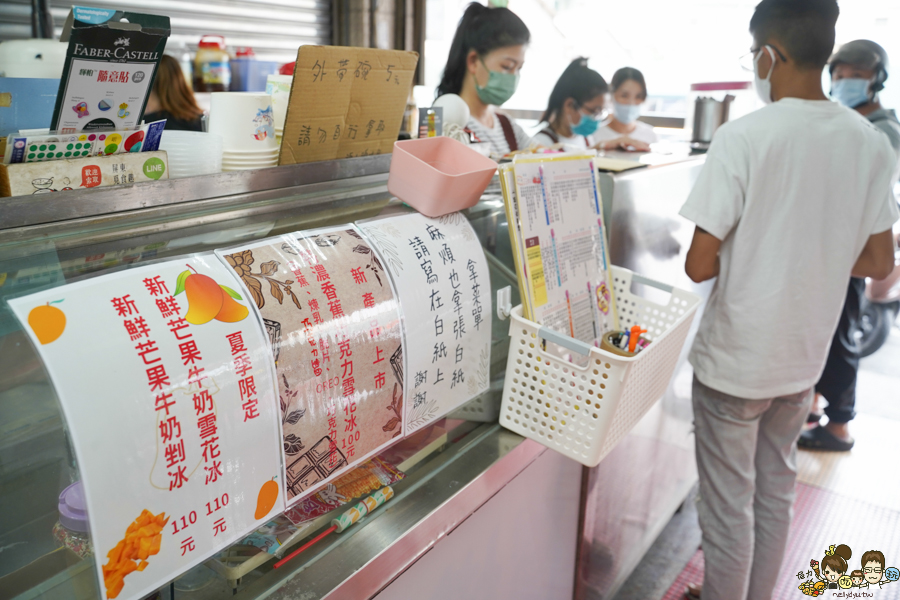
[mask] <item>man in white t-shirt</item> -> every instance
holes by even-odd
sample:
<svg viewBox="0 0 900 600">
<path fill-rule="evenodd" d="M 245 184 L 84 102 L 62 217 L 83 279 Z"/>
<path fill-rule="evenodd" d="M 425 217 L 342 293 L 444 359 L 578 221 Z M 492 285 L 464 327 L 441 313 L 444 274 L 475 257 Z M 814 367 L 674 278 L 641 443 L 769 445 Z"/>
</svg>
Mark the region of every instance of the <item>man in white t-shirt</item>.
<svg viewBox="0 0 900 600">
<path fill-rule="evenodd" d="M 812 402 L 812 389 L 822 372 L 850 275 L 884 278 L 893 267 L 892 225 L 900 215 L 889 191 L 895 157 L 886 137 L 857 113 L 829 101 L 821 86 L 821 72 L 833 49 L 838 8 L 835 0 L 762 0 L 751 21 L 753 67 L 759 96 L 770 105 L 722 127 L 716 134 L 702 172 L 680 214 L 698 225 L 686 261 L 686 272 L 696 282 L 717 278 L 689 358 L 695 370 L 693 398 L 700 491 L 699 513 L 705 562 L 702 600 L 763 600 L 771 597 L 784 554 L 790 523 L 796 473 L 796 442 Z M 688 596 L 701 591 L 691 585 Z"/>
</svg>

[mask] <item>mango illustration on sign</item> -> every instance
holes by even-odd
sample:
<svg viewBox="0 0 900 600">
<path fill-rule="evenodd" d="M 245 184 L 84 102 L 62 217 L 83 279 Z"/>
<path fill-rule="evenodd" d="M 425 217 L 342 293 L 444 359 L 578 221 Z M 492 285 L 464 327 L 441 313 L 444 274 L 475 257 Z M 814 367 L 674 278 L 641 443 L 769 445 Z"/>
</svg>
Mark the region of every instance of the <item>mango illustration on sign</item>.
<svg viewBox="0 0 900 600">
<path fill-rule="evenodd" d="M 163 512 L 156 516 L 145 508 L 139 517 L 127 527 L 125 538 L 107 553 L 108 563 L 102 567 L 107 598 L 113 599 L 117 597 L 124 587 L 124 578 L 133 571 L 143 571 L 148 565 L 147 558 L 157 554 L 160 550 L 162 538 L 162 531 L 169 519 Z"/>
<path fill-rule="evenodd" d="M 264 518 L 273 508 L 277 500 L 279 491 L 279 487 L 274 479 L 264 483 L 259 490 L 257 506 L 253 517 L 257 520 Z"/>
<path fill-rule="evenodd" d="M 66 318 L 64 312 L 51 304 L 59 303 L 64 300 L 60 299 L 34 308 L 29 313 L 28 318 L 28 322 L 39 342 L 43 345 L 49 344 L 59 338 L 64 331 L 66 324 Z"/>
<path fill-rule="evenodd" d="M 223 322 L 233 323 L 241 321 L 248 316 L 249 310 L 246 306 L 239 304 L 234 300 L 242 301 L 242 297 L 232 289 L 216 283 L 211 277 L 198 273 L 189 264 L 188 266 L 193 272 L 186 270 L 179 275 L 176 284 L 175 297 L 185 291 L 188 301 L 189 308 L 185 318 L 190 324 L 201 325 L 214 319 Z"/>
</svg>

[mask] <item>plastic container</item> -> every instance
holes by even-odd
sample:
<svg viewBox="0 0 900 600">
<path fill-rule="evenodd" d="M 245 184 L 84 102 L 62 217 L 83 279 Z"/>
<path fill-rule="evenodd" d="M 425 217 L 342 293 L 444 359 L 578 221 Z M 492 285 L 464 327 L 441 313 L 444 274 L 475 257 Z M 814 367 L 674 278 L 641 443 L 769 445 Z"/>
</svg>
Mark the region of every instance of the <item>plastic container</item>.
<svg viewBox="0 0 900 600">
<path fill-rule="evenodd" d="M 266 91 L 267 77 L 272 74 L 277 74 L 281 63 L 276 61 L 270 61 L 258 60 L 253 57 L 239 57 L 231 60 L 232 76 L 231 91 Z"/>
<path fill-rule="evenodd" d="M 65 62 L 68 45 L 55 40 L 47 39 L 25 39 L 23 40 L 7 40 L 0 43 L 0 77 L 21 78 L 57 79 L 61 78 Z"/>
<path fill-rule="evenodd" d="M 200 132 L 172 130 L 165 130 L 160 141 L 160 148 L 168 153 L 169 173 L 169 178 L 176 178 L 203 175 L 221 172 L 223 157 L 222 145 L 223 141 L 221 136 Z"/>
<path fill-rule="evenodd" d="M 428 138 L 395 142 L 388 182 L 388 191 L 426 216 L 434 218 L 474 206 L 479 200 L 497 170 L 497 164 L 458 141 L 445 137 Z"/>
<path fill-rule="evenodd" d="M 54 525 L 53 532 L 54 537 L 61 546 L 66 548 L 83 558 L 93 555 L 93 550 L 89 535 L 89 528 L 82 483 L 76 482 L 67 487 L 60 493 L 58 502 L 59 518 L 58 522 Z"/>
<path fill-rule="evenodd" d="M 193 70 L 194 92 L 223 92 L 229 90 L 231 82 L 230 56 L 225 48 L 225 37 L 218 35 L 203 35 L 199 43 Z"/>
<path fill-rule="evenodd" d="M 695 314 L 701 300 L 698 295 L 634 274 L 629 270 L 613 266 L 612 270 L 620 328 L 625 329 L 637 325 L 648 330 L 644 337 L 652 342 L 634 357 L 619 356 L 555 332 L 523 318 L 520 305 L 511 312 L 509 355 L 500 412 L 500 425 L 590 467 L 596 466 L 662 396 L 678 363 Z M 582 368 L 542 349 L 542 340 L 555 343 L 590 359 Z M 663 306 L 631 293 L 632 281 L 671 293 L 668 303 Z"/>
</svg>

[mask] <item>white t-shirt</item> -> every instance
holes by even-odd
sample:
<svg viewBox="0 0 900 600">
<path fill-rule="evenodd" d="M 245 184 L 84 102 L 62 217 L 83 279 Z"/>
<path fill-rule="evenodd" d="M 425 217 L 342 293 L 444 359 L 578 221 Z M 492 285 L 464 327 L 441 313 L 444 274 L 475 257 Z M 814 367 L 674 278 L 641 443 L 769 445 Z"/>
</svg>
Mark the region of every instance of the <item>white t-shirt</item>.
<svg viewBox="0 0 900 600">
<path fill-rule="evenodd" d="M 722 241 L 720 252 L 720 270 L 689 357 L 698 379 L 708 387 L 745 399 L 765 399 L 798 393 L 813 386 L 820 377 L 843 304 L 851 270 L 870 235 L 888 230 L 900 215 L 890 187 L 895 158 L 887 136 L 854 111 L 829 101 L 808 101 L 788 97 L 721 127 L 716 133 L 702 171 L 680 214 Z"/>
<path fill-rule="evenodd" d="M 531 146 L 543 146 L 545 147 L 552 146 L 558 143 L 568 147 L 576 148 L 579 150 L 585 150 L 591 148 L 595 143 L 592 136 L 585 136 L 575 135 L 566 137 L 554 132 L 556 138 L 555 142 L 543 129 L 531 139 Z"/>
<path fill-rule="evenodd" d="M 658 137 L 652 126 L 641 121 L 635 121 L 636 128 L 633 132 L 625 134 L 616 131 L 612 129 L 607 125 L 599 127 L 593 136 L 595 142 L 601 142 L 610 140 L 625 136 L 650 144 L 658 141 Z"/>
<path fill-rule="evenodd" d="M 466 127 L 482 142 L 489 142 L 491 145 L 492 154 L 505 155 L 511 151 L 505 137 L 500 120 L 495 113 L 494 118 L 494 127 L 489 129 L 473 118 L 470 117 Z M 521 126 L 519 126 L 515 120 L 507 115 L 506 117 L 511 123 L 518 145 L 518 149 L 521 150 L 528 148 L 531 139 Z"/>
</svg>

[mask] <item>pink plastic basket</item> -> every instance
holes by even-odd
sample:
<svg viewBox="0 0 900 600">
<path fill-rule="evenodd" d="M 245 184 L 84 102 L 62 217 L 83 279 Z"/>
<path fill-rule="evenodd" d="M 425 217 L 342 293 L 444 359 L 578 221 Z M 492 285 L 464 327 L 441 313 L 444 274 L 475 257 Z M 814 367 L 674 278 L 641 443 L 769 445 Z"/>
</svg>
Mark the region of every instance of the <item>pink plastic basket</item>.
<svg viewBox="0 0 900 600">
<path fill-rule="evenodd" d="M 428 217 L 437 217 L 471 207 L 477 203 L 497 169 L 497 163 L 458 141 L 444 136 L 395 142 L 387 188 L 390 193 Z"/>
</svg>

